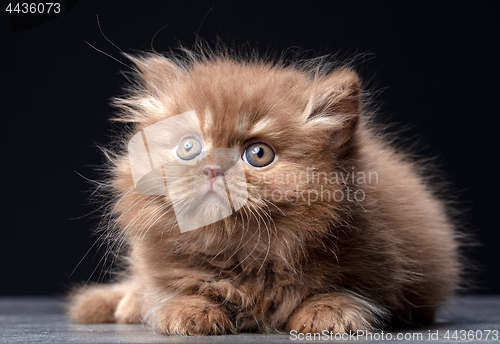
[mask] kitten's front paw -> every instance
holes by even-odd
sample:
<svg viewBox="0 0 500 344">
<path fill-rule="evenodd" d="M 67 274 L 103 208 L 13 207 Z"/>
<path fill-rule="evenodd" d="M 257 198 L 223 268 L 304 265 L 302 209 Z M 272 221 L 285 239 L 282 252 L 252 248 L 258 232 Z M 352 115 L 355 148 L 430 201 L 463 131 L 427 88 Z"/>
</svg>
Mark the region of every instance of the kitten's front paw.
<svg viewBox="0 0 500 344">
<path fill-rule="evenodd" d="M 115 322 L 114 313 L 118 304 L 125 294 L 123 286 L 110 284 L 111 285 L 98 285 L 90 287 L 83 287 L 76 290 L 70 295 L 69 301 L 67 307 L 67 312 L 69 317 L 73 322 L 80 323 L 106 323 Z"/>
<path fill-rule="evenodd" d="M 335 333 L 355 332 L 359 330 L 372 330 L 376 325 L 380 323 L 380 319 L 385 315 L 385 310 L 369 303 L 366 301 L 348 294 L 342 294 L 327 294 L 314 296 L 307 299 L 297 308 L 290 318 L 288 325 L 288 330 L 293 330 L 303 333 L 320 333 L 325 330 L 331 331 Z"/>
<path fill-rule="evenodd" d="M 227 280 L 222 280 L 213 282 L 206 283 L 199 288 L 198 294 L 207 297 L 207 298 L 216 302 L 220 302 L 225 304 L 229 303 L 236 307 L 247 307 L 250 303 L 249 298 L 239 289 L 235 287 L 232 283 Z"/>
<path fill-rule="evenodd" d="M 189 297 L 169 303 L 168 308 L 157 327 L 161 328 L 166 334 L 175 335 L 218 335 L 236 333 L 235 327 L 227 313 L 220 305 L 214 304 L 201 297 Z"/>
</svg>

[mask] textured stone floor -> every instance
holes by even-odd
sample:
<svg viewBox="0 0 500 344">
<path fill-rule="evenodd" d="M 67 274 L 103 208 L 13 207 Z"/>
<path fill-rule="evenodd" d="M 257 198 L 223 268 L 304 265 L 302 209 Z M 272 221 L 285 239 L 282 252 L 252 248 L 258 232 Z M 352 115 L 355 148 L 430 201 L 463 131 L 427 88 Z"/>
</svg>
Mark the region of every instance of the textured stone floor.
<svg viewBox="0 0 500 344">
<path fill-rule="evenodd" d="M 164 336 L 154 334 L 146 327 L 139 325 L 121 325 L 113 324 L 91 325 L 77 325 L 69 323 L 63 316 L 61 299 L 52 297 L 0 297 L 0 343 L 139 343 L 299 343 L 330 342 L 343 343 L 347 342 L 382 343 L 463 343 L 467 342 L 488 343 L 500 342 L 500 296 L 477 296 L 456 299 L 440 312 L 437 323 L 431 327 L 417 330 L 385 333 L 373 338 L 360 337 L 341 340 L 326 340 L 320 337 L 315 340 L 300 339 L 288 334 L 263 335 L 259 334 L 244 334 L 223 336 L 191 337 Z M 407 340 L 402 339 L 397 336 L 406 336 Z M 445 337 L 448 332 L 449 338 Z"/>
</svg>

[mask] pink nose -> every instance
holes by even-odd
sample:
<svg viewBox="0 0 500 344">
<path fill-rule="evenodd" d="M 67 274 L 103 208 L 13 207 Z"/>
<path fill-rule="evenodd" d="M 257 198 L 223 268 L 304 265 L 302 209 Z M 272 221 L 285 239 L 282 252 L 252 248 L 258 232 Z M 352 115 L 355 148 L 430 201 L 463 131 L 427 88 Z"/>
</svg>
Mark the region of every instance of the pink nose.
<svg viewBox="0 0 500 344">
<path fill-rule="evenodd" d="M 220 168 L 214 168 L 206 167 L 202 172 L 207 178 L 208 179 L 213 179 L 219 176 L 223 176 L 224 173 L 223 172 Z"/>
</svg>

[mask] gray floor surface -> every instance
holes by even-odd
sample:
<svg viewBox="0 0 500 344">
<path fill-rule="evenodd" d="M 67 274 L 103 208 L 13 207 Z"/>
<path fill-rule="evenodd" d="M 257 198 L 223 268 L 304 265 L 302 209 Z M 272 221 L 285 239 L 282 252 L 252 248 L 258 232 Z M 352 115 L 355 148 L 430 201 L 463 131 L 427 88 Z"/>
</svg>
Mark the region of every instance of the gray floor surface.
<svg viewBox="0 0 500 344">
<path fill-rule="evenodd" d="M 192 337 L 166 336 L 154 334 L 147 327 L 140 325 L 101 324 L 97 325 L 76 325 L 68 322 L 63 315 L 61 299 L 52 297 L 0 297 L 0 343 L 239 343 L 299 343 L 330 342 L 341 343 L 352 342 L 375 343 L 496 343 L 500 342 L 500 296 L 475 296 L 456 299 L 440 312 L 435 325 L 417 330 L 392 332 L 375 335 L 371 338 L 361 337 L 354 337 L 341 340 L 318 338 L 309 340 L 296 338 L 288 334 L 265 335 L 261 334 L 244 334 L 220 336 L 204 336 Z M 397 336 L 407 336 L 406 340 Z"/>
</svg>

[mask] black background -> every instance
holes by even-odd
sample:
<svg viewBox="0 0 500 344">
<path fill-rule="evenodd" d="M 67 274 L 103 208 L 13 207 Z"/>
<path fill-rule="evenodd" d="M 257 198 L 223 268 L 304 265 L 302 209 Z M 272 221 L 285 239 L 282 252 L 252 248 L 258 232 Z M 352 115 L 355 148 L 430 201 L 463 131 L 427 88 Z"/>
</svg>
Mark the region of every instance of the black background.
<svg viewBox="0 0 500 344">
<path fill-rule="evenodd" d="M 445 177 L 455 186 L 466 230 L 474 234 L 480 245 L 468 253 L 480 271 L 472 277 L 478 286 L 475 293 L 500 293 L 499 261 L 500 241 L 498 214 L 498 164 L 500 100 L 498 56 L 499 32 L 499 13 L 494 2 L 451 2 L 349 1 L 268 3 L 143 1 L 100 1 L 63 2 L 63 14 L 45 22 L 38 17 L 20 14 L 6 16 L 4 1 L 0 19 L 1 98 L 0 109 L 2 128 L 2 189 L 0 253 L 0 294 L 61 294 L 74 282 L 103 277 L 102 253 L 90 232 L 97 222 L 96 204 L 89 204 L 87 191 L 92 187 L 84 178 L 99 178 L 96 169 L 104 160 L 96 144 L 108 144 L 111 131 L 121 129 L 108 121 L 112 110 L 108 101 L 126 81 L 118 72 L 126 67 L 90 47 L 85 41 L 121 61 L 125 61 L 118 49 L 105 40 L 98 27 L 96 15 L 106 36 L 124 51 L 151 50 L 151 42 L 155 33 L 154 48 L 160 52 L 176 47 L 179 41 L 189 47 L 198 35 L 211 43 L 217 39 L 237 45 L 246 44 L 261 51 L 303 51 L 303 56 L 339 53 L 346 57 L 359 55 L 357 69 L 372 91 L 378 92 L 379 118 L 384 122 L 396 122 L 412 128 L 404 133 L 418 143 L 424 156 L 437 156 Z"/>
</svg>

